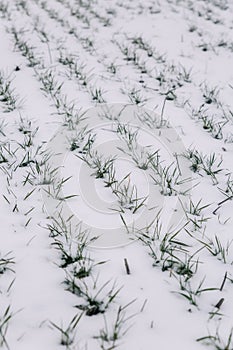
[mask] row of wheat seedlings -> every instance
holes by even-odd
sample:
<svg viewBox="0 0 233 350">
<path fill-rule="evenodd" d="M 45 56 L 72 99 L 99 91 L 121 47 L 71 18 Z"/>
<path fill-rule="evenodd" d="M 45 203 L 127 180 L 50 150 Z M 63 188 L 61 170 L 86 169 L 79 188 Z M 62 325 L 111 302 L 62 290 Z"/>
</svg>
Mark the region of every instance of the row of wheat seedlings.
<svg viewBox="0 0 233 350">
<path fill-rule="evenodd" d="M 93 238 L 89 238 L 89 231 L 82 228 L 81 221 L 75 228 L 70 221 L 63 218 L 62 214 L 58 216 L 55 213 L 56 217 L 54 217 L 48 227 L 50 231 L 50 236 L 54 240 L 53 245 L 59 252 L 61 258 L 60 267 L 64 270 L 65 276 L 64 283 L 66 290 L 78 298 L 75 307 L 81 311 L 70 323 L 66 328 L 53 324 L 60 332 L 61 336 L 61 345 L 69 346 L 76 341 L 75 337 L 76 327 L 81 318 L 102 315 L 103 315 L 106 323 L 104 327 L 99 329 L 99 333 L 97 333 L 99 327 L 96 329 L 92 330 L 93 337 L 99 341 L 101 345 L 101 349 L 117 348 L 123 337 L 127 329 L 126 325 L 130 317 L 126 315 L 126 309 L 131 303 L 121 306 L 114 306 L 118 298 L 118 295 L 122 287 L 117 286 L 116 281 L 107 280 L 105 282 L 101 276 L 101 269 L 97 267 L 108 262 L 104 261 L 95 262 L 92 258 L 88 249 L 89 244 L 93 242 Z M 116 316 L 110 318 L 108 315 L 108 310 L 116 312 Z"/>
<path fill-rule="evenodd" d="M 13 87 L 12 86 L 12 78 L 2 71 L 0 73 L 0 100 L 3 104 L 3 112 L 9 112 L 13 111 L 22 107 L 22 101 L 19 97 L 15 92 Z"/>
</svg>

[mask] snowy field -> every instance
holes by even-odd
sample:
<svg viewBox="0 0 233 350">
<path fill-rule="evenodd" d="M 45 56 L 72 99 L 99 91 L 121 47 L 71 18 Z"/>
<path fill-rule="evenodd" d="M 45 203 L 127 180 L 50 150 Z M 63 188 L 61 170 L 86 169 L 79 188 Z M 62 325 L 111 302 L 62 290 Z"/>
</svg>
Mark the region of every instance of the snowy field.
<svg viewBox="0 0 233 350">
<path fill-rule="evenodd" d="M 233 350 L 233 200 L 233 2 L 229 0 L 49 0 L 0 0 L 0 309 L 0 349 L 21 350 L 109 350 L 113 349 L 126 350 L 202 350 Z"/>
</svg>

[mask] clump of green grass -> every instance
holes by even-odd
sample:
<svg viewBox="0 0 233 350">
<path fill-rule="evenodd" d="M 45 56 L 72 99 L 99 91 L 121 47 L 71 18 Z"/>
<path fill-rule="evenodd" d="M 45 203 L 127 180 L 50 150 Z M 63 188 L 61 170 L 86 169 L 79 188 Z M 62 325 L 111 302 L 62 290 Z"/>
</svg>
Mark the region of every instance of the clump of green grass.
<svg viewBox="0 0 233 350">
<path fill-rule="evenodd" d="M 232 334 L 233 336 L 233 329 L 230 330 L 229 334 L 226 339 L 223 339 L 220 334 L 219 331 L 219 326 L 216 330 L 215 334 L 211 335 L 211 334 L 208 335 L 197 339 L 196 341 L 199 342 L 203 343 L 204 345 L 211 346 L 212 349 L 219 350 L 231 350 L 233 347 Z"/>
<path fill-rule="evenodd" d="M 84 303 L 75 305 L 77 308 L 85 312 L 86 316 L 92 316 L 104 313 L 115 299 L 120 292 L 121 288 L 117 288 L 115 282 L 113 284 L 107 292 L 105 288 L 109 285 L 110 281 L 104 282 L 99 288 L 98 286 L 97 279 L 92 281 L 92 285 L 91 286 L 88 280 L 87 282 L 84 278 L 80 279 L 76 278 L 71 274 L 67 274 L 65 282 L 68 291 L 77 296 L 80 297 L 84 300 Z"/>
<path fill-rule="evenodd" d="M 11 255 L 12 252 L 8 252 L 7 254 L 3 256 L 0 253 L 0 274 L 4 274 L 7 271 L 13 271 L 12 267 L 11 266 L 15 264 L 13 257 Z"/>
<path fill-rule="evenodd" d="M 8 350 L 10 349 L 9 345 L 7 341 L 7 333 L 9 326 L 9 324 L 13 316 L 13 315 L 10 310 L 10 306 L 8 306 L 4 312 L 0 316 L 0 345 L 1 347 L 5 346 Z"/>
<path fill-rule="evenodd" d="M 60 345 L 65 346 L 68 350 L 69 348 L 69 346 L 73 344 L 75 339 L 76 334 L 76 330 L 77 326 L 80 321 L 83 314 L 82 313 L 74 316 L 73 318 L 65 328 L 63 325 L 59 326 L 56 324 L 52 322 L 51 323 L 52 327 L 59 331 L 60 335 Z"/>
<path fill-rule="evenodd" d="M 127 316 L 125 311 L 128 306 L 134 302 L 134 299 L 133 301 L 124 306 L 120 306 L 118 307 L 115 319 L 110 328 L 107 322 L 107 319 L 104 314 L 104 328 L 100 329 L 99 334 L 99 335 L 93 337 L 98 340 L 101 350 L 111 350 L 115 349 L 119 346 L 121 345 L 121 340 L 123 336 L 127 333 L 131 326 L 126 326 L 126 325 L 129 321 L 135 315 Z"/>
<path fill-rule="evenodd" d="M 113 194 L 117 197 L 121 210 L 121 211 L 125 211 L 121 209 L 126 209 L 131 210 L 133 214 L 137 212 L 142 206 L 144 206 L 147 199 L 147 197 L 139 197 L 138 194 L 137 188 L 135 185 L 131 185 L 130 180 L 130 174 L 127 174 L 120 182 L 116 181 L 113 183 L 112 190 Z"/>
<path fill-rule="evenodd" d="M 20 100 L 18 95 L 16 94 L 14 89 L 12 87 L 12 79 L 8 76 L 2 71 L 0 71 L 0 102 L 3 102 L 4 106 L 3 112 L 10 112 L 20 108 L 22 104 L 22 100 Z"/>
<path fill-rule="evenodd" d="M 218 182 L 217 175 L 224 170 L 221 167 L 222 162 L 222 158 L 217 157 L 216 153 L 212 153 L 208 155 L 204 155 L 200 152 L 195 149 L 188 149 L 184 155 L 184 157 L 190 160 L 191 164 L 190 168 L 193 172 L 197 173 L 201 173 L 202 172 L 207 175 L 210 176 L 212 180 L 215 185 L 219 183 Z"/>
</svg>

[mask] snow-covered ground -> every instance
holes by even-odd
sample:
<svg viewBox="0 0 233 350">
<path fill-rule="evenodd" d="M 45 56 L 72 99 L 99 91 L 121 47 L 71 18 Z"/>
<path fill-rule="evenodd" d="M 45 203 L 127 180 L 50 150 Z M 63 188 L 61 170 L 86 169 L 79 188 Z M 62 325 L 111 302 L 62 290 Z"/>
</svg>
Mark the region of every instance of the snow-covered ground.
<svg viewBox="0 0 233 350">
<path fill-rule="evenodd" d="M 0 0 L 0 284 L 0 348 L 15 350 L 56 350 L 60 349 L 81 350 L 203 349 L 232 350 L 233 308 L 233 237 L 232 232 L 233 164 L 233 6 L 231 0 L 148 0 L 144 1 L 116 0 Z"/>
</svg>

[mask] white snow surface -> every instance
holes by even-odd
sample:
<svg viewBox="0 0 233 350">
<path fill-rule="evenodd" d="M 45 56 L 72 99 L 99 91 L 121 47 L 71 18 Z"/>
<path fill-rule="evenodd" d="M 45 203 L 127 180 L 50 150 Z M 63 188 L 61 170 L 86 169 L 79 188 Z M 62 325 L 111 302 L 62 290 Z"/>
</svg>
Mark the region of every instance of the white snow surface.
<svg viewBox="0 0 233 350">
<path fill-rule="evenodd" d="M 0 271 L 9 257 L 14 261 L 0 275 L 0 349 L 23 350 L 57 350 L 61 349 L 84 350 L 112 349 L 127 350 L 170 350 L 233 349 L 233 342 L 230 337 L 233 325 L 233 233 L 233 175 L 233 3 L 229 0 L 147 0 L 143 1 L 117 0 L 0 0 L 0 218 Z M 102 249 L 90 243 L 83 250 L 91 258 L 93 267 L 89 276 L 75 280 L 92 296 L 108 281 L 96 299 L 105 298 L 113 285 L 120 290 L 105 312 L 90 316 L 76 306 L 86 303 L 86 299 L 67 290 L 66 277 L 72 274 L 74 264 L 62 268 L 62 255 L 56 243 L 61 242 L 66 246 L 68 239 L 63 235 L 53 236 L 50 230 L 53 220 L 42 194 L 48 187 L 41 185 L 35 161 L 39 164 L 49 142 L 60 128 L 67 130 L 67 135 L 73 135 L 82 128 L 78 123 L 72 131 L 57 101 L 62 101 L 73 108 L 78 113 L 107 104 L 137 105 L 164 118 L 179 140 L 184 150 L 196 150 L 204 157 L 216 157 L 213 176 L 201 168 L 196 172 L 191 171 L 191 159 L 187 160 L 180 154 L 180 161 L 191 178 L 189 193 L 165 196 L 153 185 L 158 194 L 155 204 L 160 203 L 163 208 L 147 208 L 157 213 L 161 210 L 161 237 L 154 242 L 160 261 L 152 257 L 150 248 L 139 239 L 135 228 L 132 241 L 128 236 L 119 214 L 118 202 L 101 178 L 96 179 L 93 170 L 79 158 L 82 154 L 68 150 L 60 171 L 63 178 L 72 177 L 63 184 L 64 196 L 79 195 L 60 202 L 54 215 L 56 220 L 64 201 L 72 214 L 85 224 L 97 228 L 99 232 L 119 225 L 124 243 L 113 247 L 109 243 Z M 107 157 L 111 148 L 116 147 L 116 175 L 118 180 L 130 174 L 130 180 L 138 189 L 138 197 L 150 197 L 151 174 L 137 167 L 129 155 L 119 153 L 118 144 L 127 152 L 127 148 L 114 130 L 114 122 L 105 119 L 107 127 L 94 126 L 90 117 L 86 123 L 92 134 L 96 134 L 96 149 Z M 143 130 L 138 131 L 139 144 L 144 149 L 159 150 L 164 167 L 176 161 L 172 142 L 167 147 L 159 137 L 160 127 L 148 134 Z M 105 328 L 110 339 L 119 308 L 126 306 L 117 333 L 119 339 L 102 341 L 97 338 Z M 168 232 L 179 232 L 174 238 L 176 249 L 170 254 L 162 256 L 161 240 Z M 16 107 L 8 111 L 2 88 L 1 76 L 10 83 L 11 92 L 16 98 Z M 192 276 L 177 273 L 175 264 L 163 269 L 163 265 L 176 258 L 185 263 L 190 258 Z M 134 215 L 127 208 L 123 214 L 129 226 L 146 219 L 146 203 Z M 62 345 L 62 333 L 56 326 L 66 330 L 74 316 L 83 314 L 73 331 L 67 331 L 73 341 Z M 91 183 L 104 209 L 89 206 L 85 194 Z M 177 205 L 183 218 L 177 227 L 169 227 L 169 219 Z M 57 93 L 45 89 L 41 78 L 51 72 Z M 191 201 L 204 207 L 199 215 L 189 215 L 185 205 Z M 73 250 L 79 243 L 74 226 L 71 225 Z M 4 325 L 4 313 L 9 305 L 11 317 Z M 80 167 L 89 180 L 79 183 Z M 93 98 L 94 94 L 100 88 L 104 101 Z M 20 128 L 22 121 L 30 131 L 24 134 Z M 192 291 L 196 306 L 188 298 L 188 289 Z M 220 308 L 215 307 L 221 298 L 225 298 Z M 166 139 L 166 126 L 161 126 L 161 131 Z M 130 275 L 126 270 L 124 259 L 129 263 Z M 204 341 L 196 340 L 209 335 L 214 336 Z M 22 167 L 29 154 L 31 162 Z M 70 65 L 61 60 L 70 58 Z M 7 162 L 2 161 L 1 154 L 6 156 Z M 147 234 L 145 227 L 140 234 Z M 228 184 L 232 192 L 226 192 Z"/>
</svg>

